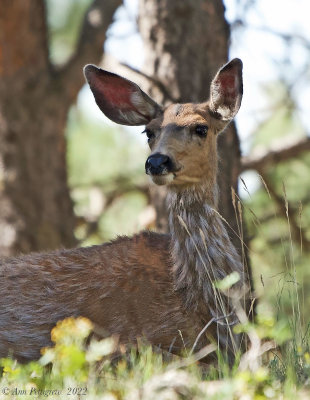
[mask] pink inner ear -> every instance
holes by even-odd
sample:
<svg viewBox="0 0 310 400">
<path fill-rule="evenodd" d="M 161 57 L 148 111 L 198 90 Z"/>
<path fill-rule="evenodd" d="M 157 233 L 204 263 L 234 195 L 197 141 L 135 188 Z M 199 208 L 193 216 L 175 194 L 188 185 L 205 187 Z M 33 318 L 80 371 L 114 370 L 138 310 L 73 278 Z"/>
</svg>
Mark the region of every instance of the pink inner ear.
<svg viewBox="0 0 310 400">
<path fill-rule="evenodd" d="M 221 88 L 226 94 L 233 95 L 236 91 L 236 79 L 234 75 L 230 74 L 226 74 L 222 73 L 219 78 L 221 86 Z"/>
<path fill-rule="evenodd" d="M 135 91 L 132 87 L 127 81 L 121 80 L 116 77 L 110 77 L 107 79 L 102 79 L 98 83 L 99 89 L 104 93 L 104 97 L 114 106 L 124 109 L 130 109 L 135 108 L 132 103 L 131 98 L 131 94 Z"/>
</svg>

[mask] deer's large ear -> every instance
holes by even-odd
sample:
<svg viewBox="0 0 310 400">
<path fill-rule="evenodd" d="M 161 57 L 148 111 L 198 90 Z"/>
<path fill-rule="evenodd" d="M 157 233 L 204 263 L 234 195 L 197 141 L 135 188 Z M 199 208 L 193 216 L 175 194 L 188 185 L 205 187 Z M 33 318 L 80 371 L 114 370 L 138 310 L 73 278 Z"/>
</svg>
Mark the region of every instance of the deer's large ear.
<svg viewBox="0 0 310 400">
<path fill-rule="evenodd" d="M 240 107 L 243 93 L 242 70 L 242 60 L 235 58 L 220 69 L 211 83 L 210 94 L 210 108 L 217 118 L 226 121 L 231 121 L 237 113 Z"/>
<path fill-rule="evenodd" d="M 96 103 L 104 114 L 110 119 L 118 124 L 129 125 L 145 125 L 157 115 L 160 111 L 160 106 L 141 90 L 138 85 L 118 75 L 101 69 L 93 65 L 86 65 L 84 68 L 84 75 L 93 93 Z"/>
</svg>

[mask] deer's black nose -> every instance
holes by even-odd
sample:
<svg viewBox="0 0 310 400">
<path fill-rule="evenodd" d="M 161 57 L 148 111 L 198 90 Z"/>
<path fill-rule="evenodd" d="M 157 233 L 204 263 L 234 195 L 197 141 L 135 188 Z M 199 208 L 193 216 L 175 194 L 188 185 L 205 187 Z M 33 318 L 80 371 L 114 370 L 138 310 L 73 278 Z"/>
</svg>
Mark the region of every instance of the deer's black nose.
<svg viewBox="0 0 310 400">
<path fill-rule="evenodd" d="M 172 164 L 171 160 L 169 156 L 158 153 L 156 153 L 148 157 L 145 164 L 145 170 L 147 174 L 154 175 L 162 175 L 171 172 L 171 168 Z"/>
</svg>

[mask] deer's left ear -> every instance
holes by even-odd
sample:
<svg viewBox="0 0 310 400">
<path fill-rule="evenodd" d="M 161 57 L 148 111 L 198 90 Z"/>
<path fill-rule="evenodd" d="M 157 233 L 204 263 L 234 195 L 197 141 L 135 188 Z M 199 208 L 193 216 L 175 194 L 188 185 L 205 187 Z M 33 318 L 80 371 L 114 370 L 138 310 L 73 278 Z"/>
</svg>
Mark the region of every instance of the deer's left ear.
<svg viewBox="0 0 310 400">
<path fill-rule="evenodd" d="M 215 114 L 217 118 L 227 122 L 234 118 L 240 107 L 243 93 L 242 70 L 242 60 L 235 58 L 220 69 L 211 83 L 210 94 L 210 111 Z"/>
</svg>

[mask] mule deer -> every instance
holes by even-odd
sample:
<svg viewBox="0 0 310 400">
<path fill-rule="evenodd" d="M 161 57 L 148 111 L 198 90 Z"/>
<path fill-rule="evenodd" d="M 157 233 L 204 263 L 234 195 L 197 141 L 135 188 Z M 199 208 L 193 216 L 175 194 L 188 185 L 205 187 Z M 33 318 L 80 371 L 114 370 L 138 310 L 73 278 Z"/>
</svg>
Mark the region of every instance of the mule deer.
<svg viewBox="0 0 310 400">
<path fill-rule="evenodd" d="M 202 328 L 213 318 L 214 322 L 207 331 L 208 335 L 218 339 L 222 346 L 233 344 L 234 335 L 228 333 L 230 323 L 234 323 L 233 304 L 230 294 L 220 294 L 213 283 L 234 272 L 238 272 L 240 279 L 236 286 L 243 289 L 248 283 L 241 260 L 230 240 L 222 220 L 216 209 L 219 197 L 216 183 L 217 167 L 217 136 L 233 118 L 239 110 L 242 96 L 242 62 L 238 59 L 234 59 L 219 70 L 211 84 L 210 101 L 199 104 L 173 104 L 165 108 L 157 104 L 134 83 L 119 76 L 90 65 L 85 66 L 84 73 L 98 105 L 105 115 L 118 124 L 131 125 L 146 125 L 145 131 L 151 151 L 145 165 L 146 172 L 157 185 L 167 185 L 168 191 L 170 236 L 146 231 L 131 237 L 121 237 L 104 245 L 52 252 L 47 254 L 31 254 L 1 262 L 0 295 L 0 357 L 10 353 L 19 360 L 27 360 L 39 357 L 41 348 L 50 344 L 50 331 L 57 321 L 69 316 L 86 316 L 109 335 L 116 334 L 123 343 L 133 342 L 139 337 L 145 337 L 150 343 L 175 352 L 182 350 L 183 346 L 191 346 Z M 199 345 L 205 344 L 205 337 Z"/>
</svg>

